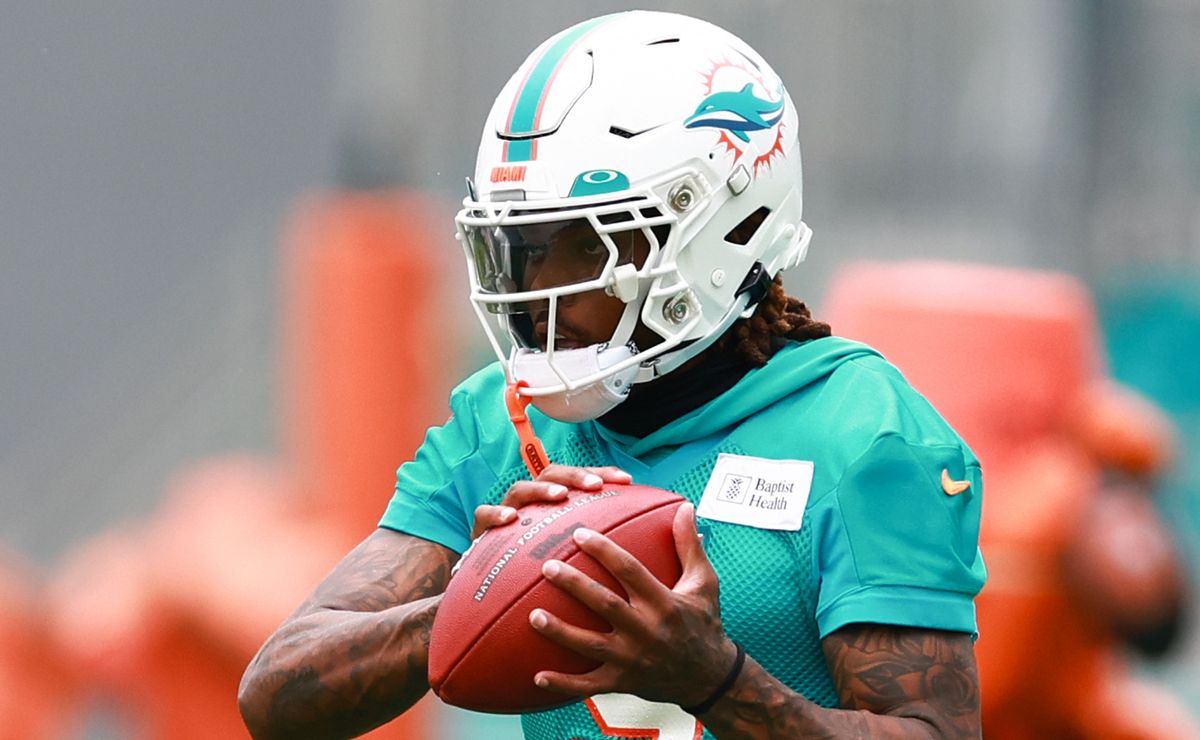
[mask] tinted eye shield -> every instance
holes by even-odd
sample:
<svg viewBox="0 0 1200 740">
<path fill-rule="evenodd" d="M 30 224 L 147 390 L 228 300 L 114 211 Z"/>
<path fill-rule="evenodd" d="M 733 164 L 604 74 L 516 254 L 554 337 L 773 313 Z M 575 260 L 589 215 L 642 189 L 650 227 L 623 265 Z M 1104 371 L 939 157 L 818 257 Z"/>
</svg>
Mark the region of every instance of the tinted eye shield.
<svg viewBox="0 0 1200 740">
<path fill-rule="evenodd" d="M 622 250 L 612 235 L 598 235 L 585 219 L 521 225 L 475 227 L 466 225 L 462 229 L 479 290 L 498 299 L 487 303 L 488 310 L 498 314 L 528 310 L 533 301 L 543 302 L 552 294 L 562 294 L 603 287 L 619 261 L 630 262 L 629 248 Z"/>
<path fill-rule="evenodd" d="M 511 314 L 543 309 L 552 298 L 600 289 L 613 293 L 614 275 L 641 279 L 655 277 L 670 270 L 654 266 L 664 246 L 673 219 L 639 198 L 638 202 L 623 202 L 585 209 L 508 210 L 468 203 L 457 219 L 459 236 L 467 253 L 473 286 L 472 300 L 492 313 Z"/>
</svg>

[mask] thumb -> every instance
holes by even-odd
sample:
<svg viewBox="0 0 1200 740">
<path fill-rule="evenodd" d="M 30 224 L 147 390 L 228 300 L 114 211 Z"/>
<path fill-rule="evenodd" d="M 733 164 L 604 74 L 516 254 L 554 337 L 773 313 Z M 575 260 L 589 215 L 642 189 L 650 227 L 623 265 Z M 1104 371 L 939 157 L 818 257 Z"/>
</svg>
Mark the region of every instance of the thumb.
<svg viewBox="0 0 1200 740">
<path fill-rule="evenodd" d="M 675 545 L 682 567 L 680 582 L 699 580 L 703 581 L 708 576 L 715 576 L 704 549 L 701 537 L 697 531 L 694 505 L 686 501 L 677 508 L 672 525 L 672 531 Z"/>
</svg>

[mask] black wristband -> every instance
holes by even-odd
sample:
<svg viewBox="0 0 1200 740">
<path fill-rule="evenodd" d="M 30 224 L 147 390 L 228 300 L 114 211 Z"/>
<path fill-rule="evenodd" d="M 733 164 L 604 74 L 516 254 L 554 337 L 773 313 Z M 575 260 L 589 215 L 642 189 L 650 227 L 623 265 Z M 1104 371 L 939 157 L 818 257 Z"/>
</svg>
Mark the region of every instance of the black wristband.
<svg viewBox="0 0 1200 740">
<path fill-rule="evenodd" d="M 691 707 L 682 707 L 683 711 L 693 715 L 700 715 L 705 713 L 713 707 L 735 683 L 743 667 L 746 655 L 745 651 L 741 645 L 735 642 L 736 654 L 734 664 L 725 678 L 712 694 L 704 702 Z"/>
</svg>

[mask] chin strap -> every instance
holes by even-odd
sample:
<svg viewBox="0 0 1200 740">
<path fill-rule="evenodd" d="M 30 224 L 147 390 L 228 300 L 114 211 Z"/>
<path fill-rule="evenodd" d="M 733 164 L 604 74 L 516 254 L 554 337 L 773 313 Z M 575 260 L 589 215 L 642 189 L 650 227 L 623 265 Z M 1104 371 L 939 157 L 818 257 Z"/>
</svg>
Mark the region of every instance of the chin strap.
<svg viewBox="0 0 1200 740">
<path fill-rule="evenodd" d="M 774 280 L 773 276 L 765 270 L 761 262 L 756 261 L 746 275 L 739 287 L 735 292 L 735 298 L 745 294 L 749 296 L 747 308 L 754 308 L 765 298 Z"/>
<path fill-rule="evenodd" d="M 526 410 L 532 399 L 519 393 L 520 389 L 528 385 L 525 381 L 517 381 L 507 384 L 505 392 L 505 400 L 510 419 L 518 435 L 521 457 L 532 477 L 536 479 L 549 464 L 549 458 L 529 419 Z"/>
</svg>

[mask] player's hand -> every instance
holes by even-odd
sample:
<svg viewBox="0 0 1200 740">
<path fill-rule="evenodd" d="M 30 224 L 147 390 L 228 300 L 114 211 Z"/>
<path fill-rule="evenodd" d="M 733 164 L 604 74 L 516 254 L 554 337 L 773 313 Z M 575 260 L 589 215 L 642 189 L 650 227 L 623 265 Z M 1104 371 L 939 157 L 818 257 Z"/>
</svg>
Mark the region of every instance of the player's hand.
<svg viewBox="0 0 1200 740">
<path fill-rule="evenodd" d="M 629 596 L 629 601 L 567 564 L 552 559 L 543 566 L 543 573 L 553 584 L 588 607 L 612 626 L 612 632 L 597 632 L 568 624 L 542 608 L 532 610 L 529 623 L 547 638 L 602 665 L 585 675 L 540 671 L 534 679 L 541 688 L 581 697 L 612 692 L 635 694 L 649 700 L 692 706 L 703 702 L 722 681 L 736 659 L 737 648 L 724 632 L 720 613 L 718 579 L 706 555 L 696 529 L 694 507 L 687 502 L 680 506 L 673 521 L 673 535 L 683 572 L 674 589 L 665 587 L 643 564 L 602 534 L 582 528 L 573 535 L 578 546 L 612 573 Z"/>
<path fill-rule="evenodd" d="M 570 489 L 597 491 L 605 484 L 628 484 L 632 482 L 632 475 L 615 467 L 576 467 L 551 464 L 534 480 L 521 480 L 512 485 L 499 505 L 480 505 L 474 512 L 475 519 L 472 534 L 473 540 L 488 529 L 511 522 L 517 517 L 516 509 L 531 503 L 564 501 Z"/>
</svg>

